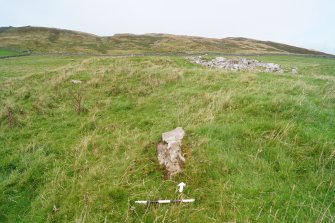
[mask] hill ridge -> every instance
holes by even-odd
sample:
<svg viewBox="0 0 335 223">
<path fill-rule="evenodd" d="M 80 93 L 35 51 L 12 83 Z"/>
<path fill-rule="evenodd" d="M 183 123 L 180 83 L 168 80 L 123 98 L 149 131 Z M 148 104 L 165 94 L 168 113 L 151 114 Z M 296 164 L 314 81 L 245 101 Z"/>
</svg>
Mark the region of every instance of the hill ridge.
<svg viewBox="0 0 335 223">
<path fill-rule="evenodd" d="M 35 53 L 75 53 L 98 54 L 114 54 L 147 53 L 165 53 L 178 52 L 189 53 L 216 52 L 232 54 L 249 54 L 253 53 L 266 54 L 294 54 L 317 55 L 331 55 L 322 52 L 270 41 L 264 41 L 241 37 L 211 38 L 197 36 L 179 35 L 159 33 L 133 34 L 125 33 L 115 34 L 112 36 L 101 36 L 85 32 L 57 28 L 28 26 L 20 27 L 10 27 L 0 27 L 0 47 L 7 48 L 14 48 L 20 50 L 29 50 Z"/>
</svg>

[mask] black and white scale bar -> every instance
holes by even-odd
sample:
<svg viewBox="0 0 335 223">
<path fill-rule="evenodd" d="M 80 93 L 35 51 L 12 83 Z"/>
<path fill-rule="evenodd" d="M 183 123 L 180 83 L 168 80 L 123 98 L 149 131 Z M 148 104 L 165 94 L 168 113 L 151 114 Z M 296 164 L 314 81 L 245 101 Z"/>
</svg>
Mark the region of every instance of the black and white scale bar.
<svg viewBox="0 0 335 223">
<path fill-rule="evenodd" d="M 195 201 L 195 199 L 183 199 L 181 200 L 164 200 L 148 201 L 135 201 L 135 203 L 142 204 L 161 204 L 176 203 L 191 203 Z"/>
</svg>

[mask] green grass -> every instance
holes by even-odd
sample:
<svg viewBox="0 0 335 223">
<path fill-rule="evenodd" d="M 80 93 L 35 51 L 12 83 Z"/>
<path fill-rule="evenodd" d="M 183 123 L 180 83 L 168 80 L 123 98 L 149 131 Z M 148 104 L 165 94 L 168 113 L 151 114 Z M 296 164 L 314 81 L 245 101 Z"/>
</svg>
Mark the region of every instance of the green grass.
<svg viewBox="0 0 335 223">
<path fill-rule="evenodd" d="M 335 218 L 335 174 L 335 60 L 298 57 L 257 57 L 256 59 L 280 64 L 287 70 L 293 66 L 298 67 L 300 72 L 297 76 L 286 73 L 281 75 L 258 72 L 233 72 L 211 69 L 192 64 L 182 57 L 139 57 L 117 58 L 55 57 L 26 57 L 0 60 L 0 102 L 2 106 L 0 120 L 0 222 L 213 222 L 333 222 Z M 186 158 L 185 170 L 172 180 L 165 180 L 156 158 L 156 146 L 160 140 L 161 134 L 178 126 L 183 127 L 187 133 L 183 147 Z M 133 204 L 136 199 L 172 199 L 180 197 L 197 199 L 194 204 L 180 205 L 143 206 Z M 84 94 L 82 113 L 77 113 L 73 98 L 74 91 Z M 183 180 L 187 185 L 184 195 L 178 195 L 176 185 Z M 79 86 L 69 83 L 72 78 L 84 81 Z"/>
<path fill-rule="evenodd" d="M 22 53 L 13 50 L 5 49 L 1 49 L 0 47 L 0 57 L 11 56 L 15 56 L 20 54 Z"/>
</svg>

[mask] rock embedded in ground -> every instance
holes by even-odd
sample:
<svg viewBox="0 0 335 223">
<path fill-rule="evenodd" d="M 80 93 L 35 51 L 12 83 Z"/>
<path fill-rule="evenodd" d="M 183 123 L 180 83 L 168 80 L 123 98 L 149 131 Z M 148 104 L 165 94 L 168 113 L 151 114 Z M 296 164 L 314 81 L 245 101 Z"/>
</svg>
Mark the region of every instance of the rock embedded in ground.
<svg viewBox="0 0 335 223">
<path fill-rule="evenodd" d="M 79 80 L 71 80 L 71 83 L 76 84 L 81 84 L 83 82 Z"/>
<path fill-rule="evenodd" d="M 273 72 L 279 73 L 283 73 L 283 69 L 280 66 L 280 65 L 272 63 L 264 63 L 264 67 L 267 69 L 264 71 L 271 73 L 275 73 Z"/>
<path fill-rule="evenodd" d="M 298 70 L 298 68 L 294 67 L 293 67 L 291 72 L 292 72 L 293 75 L 295 75 L 299 73 Z"/>
<path fill-rule="evenodd" d="M 228 70 L 232 71 L 247 70 L 253 70 L 259 68 L 263 68 L 265 72 L 274 73 L 283 73 L 284 71 L 281 67 L 280 65 L 272 63 L 266 63 L 260 62 L 256 60 L 244 58 L 227 59 L 223 57 L 217 57 L 209 61 L 205 60 L 200 56 L 196 56 L 198 57 L 188 57 L 191 62 L 205 66 L 210 67 Z"/>
<path fill-rule="evenodd" d="M 162 138 L 163 142 L 165 142 L 169 144 L 169 143 L 180 142 L 183 138 L 185 134 L 185 132 L 181 127 L 177 127 L 177 128 L 169 132 L 166 132 L 162 134 Z"/>
<path fill-rule="evenodd" d="M 157 149 L 158 157 L 159 164 L 165 169 L 167 178 L 170 178 L 182 171 L 182 167 L 185 162 L 185 159 L 182 153 L 181 147 L 182 143 L 182 140 L 185 135 L 185 131 L 180 127 L 179 127 L 171 131 L 162 134 L 162 142 L 158 145 Z"/>
</svg>

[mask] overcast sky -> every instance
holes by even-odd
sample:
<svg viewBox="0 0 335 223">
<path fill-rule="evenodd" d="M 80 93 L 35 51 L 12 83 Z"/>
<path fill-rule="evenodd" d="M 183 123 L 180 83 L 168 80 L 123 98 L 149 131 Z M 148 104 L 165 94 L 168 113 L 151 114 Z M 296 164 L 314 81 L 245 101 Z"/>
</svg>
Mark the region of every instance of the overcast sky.
<svg viewBox="0 0 335 223">
<path fill-rule="evenodd" d="M 335 54 L 335 0 L 205 0 L 201 1 L 197 0 L 28 0 L 0 0 L 0 26 L 40 26 L 62 28 L 87 32 L 105 36 L 120 33 L 133 33 L 137 34 L 148 33 L 162 33 L 179 34 L 218 38 L 231 37 L 244 37 L 265 40 L 270 40 L 323 51 Z"/>
</svg>

